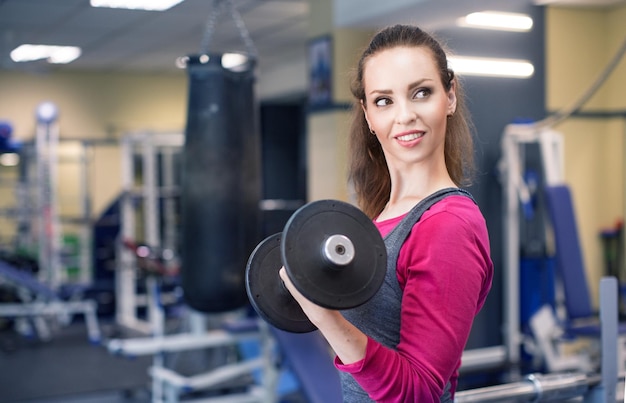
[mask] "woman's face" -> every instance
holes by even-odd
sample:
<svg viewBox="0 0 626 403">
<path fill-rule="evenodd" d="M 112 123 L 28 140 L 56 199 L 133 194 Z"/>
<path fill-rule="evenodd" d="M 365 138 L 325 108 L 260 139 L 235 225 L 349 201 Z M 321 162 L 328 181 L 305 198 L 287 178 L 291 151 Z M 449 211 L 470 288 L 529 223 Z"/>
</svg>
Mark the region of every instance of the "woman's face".
<svg viewBox="0 0 626 403">
<path fill-rule="evenodd" d="M 442 163 L 444 158 L 444 144 L 447 120 L 447 116 L 455 112 L 456 100 L 454 82 L 449 92 L 445 90 L 433 57 L 426 47 L 394 47 L 375 54 L 365 62 L 363 76 L 365 92 L 364 113 L 371 130 L 374 131 L 382 147 L 389 167 L 405 168 L 407 164 L 422 163 Z"/>
</svg>

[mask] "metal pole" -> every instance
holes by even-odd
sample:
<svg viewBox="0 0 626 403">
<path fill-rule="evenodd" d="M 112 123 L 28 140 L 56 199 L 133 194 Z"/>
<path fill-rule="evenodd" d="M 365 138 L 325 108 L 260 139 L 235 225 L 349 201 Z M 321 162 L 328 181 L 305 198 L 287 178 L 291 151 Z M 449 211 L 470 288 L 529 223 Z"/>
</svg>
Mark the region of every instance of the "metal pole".
<svg viewBox="0 0 626 403">
<path fill-rule="evenodd" d="M 617 279 L 613 277 L 603 277 L 600 282 L 600 311 L 601 333 L 601 381 L 598 386 L 590 391 L 585 398 L 585 403 L 600 402 L 616 402 L 618 348 L 617 350 L 618 330 L 618 303 L 617 290 L 618 288 Z"/>
<path fill-rule="evenodd" d="M 46 101 L 37 107 L 36 150 L 37 178 L 39 221 L 38 241 L 39 245 L 39 264 L 43 269 L 40 274 L 45 282 L 53 289 L 59 287 L 64 278 L 61 272 L 60 256 L 58 210 L 56 193 L 57 181 L 56 173 L 57 165 L 57 146 L 59 135 L 59 130 L 57 121 L 58 113 L 55 105 Z"/>
<path fill-rule="evenodd" d="M 90 167 L 90 158 L 92 146 L 84 142 L 80 142 L 81 148 L 81 153 L 79 159 L 80 168 L 79 169 L 79 196 L 81 203 L 80 212 L 81 216 L 79 253 L 80 281 L 84 284 L 91 284 L 93 281 L 93 270 L 91 257 L 93 252 L 91 231 L 92 227 L 92 216 L 91 197 L 89 185 Z"/>
<path fill-rule="evenodd" d="M 133 143 L 130 137 L 122 139 L 121 146 L 121 174 L 122 196 L 120 202 L 120 240 L 117 253 L 119 265 L 115 276 L 117 305 L 116 312 L 116 319 L 119 324 L 132 328 L 136 321 L 136 308 L 137 304 L 135 291 L 136 281 L 136 274 L 133 265 L 133 258 L 130 252 L 123 246 L 121 240 L 135 238 L 135 213 L 133 205 L 133 179 L 135 174 L 133 163 Z"/>
<path fill-rule="evenodd" d="M 520 259 L 519 250 L 520 239 L 519 230 L 519 201 L 517 195 L 517 179 L 521 173 L 519 145 L 515 137 L 515 126 L 509 125 L 505 130 L 502 145 L 503 151 L 507 165 L 506 170 L 504 193 L 505 208 L 504 213 L 505 232 L 504 237 L 504 249 L 505 269 L 503 275 L 504 288 L 503 292 L 504 316 L 504 338 L 509 362 L 514 369 L 519 363 L 520 355 L 519 348 L 520 344 L 519 327 L 519 263 Z M 518 375 L 512 372 L 511 377 Z"/>
<path fill-rule="evenodd" d="M 455 395 L 455 403 L 478 402 L 483 403 L 509 401 L 513 399 L 520 402 L 557 401 L 564 401 L 576 397 L 582 396 L 591 387 L 597 385 L 600 381 L 598 376 L 590 376 L 580 373 L 574 373 L 570 374 L 532 374 L 528 376 L 522 381 L 459 392 Z"/>
</svg>

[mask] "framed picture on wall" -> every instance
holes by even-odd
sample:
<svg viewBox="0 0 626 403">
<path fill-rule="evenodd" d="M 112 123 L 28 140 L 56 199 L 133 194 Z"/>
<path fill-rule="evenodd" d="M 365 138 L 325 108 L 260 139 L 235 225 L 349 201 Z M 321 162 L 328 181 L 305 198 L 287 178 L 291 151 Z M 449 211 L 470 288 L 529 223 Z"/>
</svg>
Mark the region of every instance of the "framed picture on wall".
<svg viewBox="0 0 626 403">
<path fill-rule="evenodd" d="M 330 36 L 323 36 L 309 41 L 308 51 L 309 79 L 309 104 L 313 107 L 317 107 L 326 106 L 332 104 L 332 42 Z"/>
</svg>

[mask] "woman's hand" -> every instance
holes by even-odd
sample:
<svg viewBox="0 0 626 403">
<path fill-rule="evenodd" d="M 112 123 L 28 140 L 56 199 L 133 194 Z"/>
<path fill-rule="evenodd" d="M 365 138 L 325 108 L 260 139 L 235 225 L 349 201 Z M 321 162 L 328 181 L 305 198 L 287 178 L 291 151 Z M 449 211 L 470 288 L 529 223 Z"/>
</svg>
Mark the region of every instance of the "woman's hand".
<svg viewBox="0 0 626 403">
<path fill-rule="evenodd" d="M 366 335 L 361 332 L 343 317 L 339 311 L 324 308 L 312 302 L 302 295 L 295 287 L 289 278 L 284 267 L 279 270 L 279 275 L 288 290 L 301 307 L 311 322 L 316 326 L 326 339 L 341 361 L 345 364 L 353 363 L 364 358 L 368 339 Z"/>
<path fill-rule="evenodd" d="M 324 308 L 312 302 L 299 292 L 293 284 L 288 275 L 285 268 L 283 266 L 279 272 L 279 276 L 290 293 L 298 303 L 311 322 L 318 327 L 321 322 L 326 318 L 328 318 L 338 313 L 339 312 Z"/>
</svg>

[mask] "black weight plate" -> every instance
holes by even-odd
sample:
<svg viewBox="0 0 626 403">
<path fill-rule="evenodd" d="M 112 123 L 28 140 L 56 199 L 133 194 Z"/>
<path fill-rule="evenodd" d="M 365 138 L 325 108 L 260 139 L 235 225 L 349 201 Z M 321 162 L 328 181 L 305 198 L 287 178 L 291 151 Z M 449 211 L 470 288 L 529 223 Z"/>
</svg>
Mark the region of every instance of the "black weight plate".
<svg viewBox="0 0 626 403">
<path fill-rule="evenodd" d="M 386 271 L 387 257 L 384 241 L 374 223 L 358 208 L 348 203 L 335 200 L 318 200 L 301 207 L 289 219 L 282 234 L 281 251 L 282 261 L 293 284 L 303 295 L 316 304 L 331 309 L 349 309 L 363 304 L 373 297 L 383 283 Z M 330 263 L 323 255 L 323 243 L 332 235 L 343 235 L 350 239 L 354 247 L 354 256 L 351 262 L 346 265 L 341 266 Z"/>
<path fill-rule="evenodd" d="M 247 294 L 253 307 L 260 317 L 272 325 L 282 330 L 294 333 L 303 333 L 310 332 L 317 329 L 306 316 L 297 302 L 291 295 L 284 285 L 278 273 L 282 265 L 280 250 L 281 232 L 271 236 L 259 243 L 250 256 L 246 268 L 246 276 L 245 281 Z"/>
</svg>

